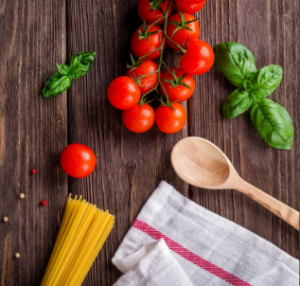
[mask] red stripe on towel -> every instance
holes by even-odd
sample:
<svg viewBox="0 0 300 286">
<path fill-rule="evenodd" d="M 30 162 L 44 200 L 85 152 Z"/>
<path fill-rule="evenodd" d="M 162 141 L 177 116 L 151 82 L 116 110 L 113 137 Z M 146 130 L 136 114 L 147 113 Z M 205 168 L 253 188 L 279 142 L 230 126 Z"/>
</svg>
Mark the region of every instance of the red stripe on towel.
<svg viewBox="0 0 300 286">
<path fill-rule="evenodd" d="M 143 232 L 148 235 L 157 240 L 164 239 L 169 248 L 170 249 L 185 259 L 205 270 L 212 274 L 229 283 L 235 286 L 253 286 L 248 283 L 221 268 L 206 260 L 193 253 L 187 249 L 171 239 L 166 236 L 151 226 L 146 223 L 136 219 L 133 225 L 133 227 Z"/>
</svg>

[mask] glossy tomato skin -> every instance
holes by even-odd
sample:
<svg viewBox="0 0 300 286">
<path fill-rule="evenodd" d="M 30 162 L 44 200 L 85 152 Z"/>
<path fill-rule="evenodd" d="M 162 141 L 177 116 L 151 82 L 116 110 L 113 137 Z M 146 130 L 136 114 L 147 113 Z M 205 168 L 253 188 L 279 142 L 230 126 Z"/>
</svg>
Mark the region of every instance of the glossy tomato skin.
<svg viewBox="0 0 300 286">
<path fill-rule="evenodd" d="M 170 72 L 166 71 L 161 77 L 161 81 L 165 89 L 169 96 L 169 98 L 171 102 L 173 101 L 182 102 L 190 98 L 194 92 L 195 87 L 195 83 L 194 79 L 191 75 L 187 74 L 182 81 L 182 83 L 190 87 L 190 89 L 186 87 L 181 85 L 177 85 L 176 87 L 173 87 L 171 83 L 163 81 L 166 80 L 174 80 L 174 78 Z M 169 69 L 172 73 L 175 71 L 177 77 L 179 78 L 183 77 L 186 73 L 182 68 L 177 67 Z M 162 94 L 165 96 L 164 90 L 161 87 Z"/>
<path fill-rule="evenodd" d="M 141 94 L 145 94 L 156 86 L 158 79 L 158 73 L 153 73 L 158 70 L 158 65 L 154 62 L 150 60 L 144 61 L 141 65 L 136 68 L 132 68 L 128 69 L 126 75 L 135 81 L 139 87 Z M 146 76 L 142 78 L 143 79 L 138 80 L 140 74 L 140 76 Z"/>
<path fill-rule="evenodd" d="M 141 94 L 140 90 L 137 84 L 130 78 L 126 76 L 120 76 L 112 81 L 108 88 L 107 93 L 108 98 L 110 102 L 116 109 L 126 110 L 131 108 L 140 101 Z"/>
<path fill-rule="evenodd" d="M 169 107 L 160 105 L 157 109 L 155 113 L 155 121 L 158 128 L 161 132 L 168 134 L 172 134 L 177 132 L 181 130 L 184 126 L 186 122 L 187 117 L 186 112 L 183 106 L 179 103 L 174 103 L 170 105 L 173 107 L 174 111 Z"/>
<path fill-rule="evenodd" d="M 177 0 L 180 2 L 187 5 L 199 4 L 203 2 L 205 2 L 205 0 Z"/>
<path fill-rule="evenodd" d="M 199 25 L 197 21 L 187 24 L 187 28 L 191 29 L 189 30 L 182 28 L 179 30 L 173 35 L 174 30 L 178 27 L 177 26 L 171 23 L 167 23 L 167 34 L 172 40 L 178 44 L 183 47 L 186 47 L 186 43 L 188 39 L 197 38 L 199 38 L 200 34 L 200 29 Z M 169 18 L 169 21 L 177 22 L 180 24 L 181 21 L 180 14 L 178 13 L 173 15 Z M 185 13 L 185 17 L 184 17 L 186 22 L 189 21 L 196 20 L 196 18 L 192 15 L 188 13 Z M 167 41 L 168 45 L 172 48 L 176 50 L 180 50 L 175 45 L 168 40 Z"/>
<path fill-rule="evenodd" d="M 149 105 L 147 104 L 143 104 L 141 108 L 140 104 L 136 104 L 134 107 L 128 110 L 123 111 L 122 116 L 122 120 L 126 128 L 135 133 L 143 133 L 147 131 L 154 125 L 155 117 L 153 108 Z"/>
<path fill-rule="evenodd" d="M 136 30 L 133 35 L 131 41 L 131 49 L 134 55 L 139 58 L 147 54 L 150 53 L 152 54 L 148 55 L 146 59 L 154 59 L 158 58 L 160 54 L 159 50 L 152 53 L 155 49 L 159 48 L 161 44 L 163 35 L 162 29 L 155 25 L 154 25 L 147 31 L 150 32 L 158 31 L 159 32 L 149 36 L 149 40 L 145 39 L 146 38 L 139 40 L 139 29 L 144 32 L 144 27 L 141 27 Z M 164 39 L 163 48 L 165 47 L 165 41 Z"/>
<path fill-rule="evenodd" d="M 183 70 L 188 73 L 192 75 L 200 75 L 205 73 L 210 70 L 214 62 L 214 53 L 212 49 L 209 44 L 201 40 L 197 39 L 190 39 L 188 43 L 188 47 L 186 52 L 181 59 L 179 63 Z"/>
<path fill-rule="evenodd" d="M 60 164 L 63 170 L 70 176 L 76 178 L 83 178 L 89 176 L 93 171 L 96 165 L 96 158 L 94 152 L 88 147 L 82 144 L 75 143 L 67 146 L 62 152 L 60 158 Z"/>
<path fill-rule="evenodd" d="M 188 13 L 193 14 L 201 10 L 202 9 L 204 5 L 206 0 L 197 4 L 184 4 L 186 3 L 179 1 L 181 0 L 175 0 L 175 2 L 178 8 L 181 13 L 184 12 Z M 174 4 L 173 5 L 173 6 L 176 11 L 176 8 Z"/>
<path fill-rule="evenodd" d="M 151 5 L 149 4 L 149 0 L 139 0 L 138 5 L 138 13 L 139 17 L 142 21 L 145 20 L 147 24 L 151 24 L 153 23 L 163 16 L 162 12 L 158 9 L 157 8 L 152 11 L 151 9 Z M 168 2 L 166 1 L 160 5 L 160 7 L 164 12 L 165 13 L 167 8 Z M 156 23 L 156 25 L 160 25 L 163 24 L 164 20 L 165 19 L 161 19 L 160 21 Z M 171 9 L 169 9 L 169 17 L 171 13 Z"/>
</svg>

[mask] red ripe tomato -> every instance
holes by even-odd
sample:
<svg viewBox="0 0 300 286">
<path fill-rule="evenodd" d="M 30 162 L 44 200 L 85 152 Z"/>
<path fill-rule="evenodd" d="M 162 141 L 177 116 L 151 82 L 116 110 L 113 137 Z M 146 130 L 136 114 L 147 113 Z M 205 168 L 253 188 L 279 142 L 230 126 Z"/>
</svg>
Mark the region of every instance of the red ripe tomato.
<svg viewBox="0 0 300 286">
<path fill-rule="evenodd" d="M 165 14 L 167 7 L 168 3 L 167 1 L 157 0 L 151 1 L 153 0 L 139 0 L 138 5 L 138 13 L 139 17 L 141 20 L 145 20 L 147 24 L 151 24 L 153 23 L 163 16 L 162 12 L 158 9 L 160 7 Z M 164 19 L 162 19 L 155 24 L 157 25 L 161 25 L 164 21 Z M 171 13 L 171 9 L 169 9 L 169 16 L 168 14 L 169 17 Z"/>
<path fill-rule="evenodd" d="M 154 62 L 150 60 L 148 60 L 144 62 L 139 66 L 135 68 L 131 68 L 127 71 L 126 75 L 134 80 L 139 87 L 141 94 L 145 94 L 156 86 L 158 79 L 158 73 L 153 73 L 158 70 L 158 65 Z M 139 77 L 144 76 L 141 78 Z"/>
<path fill-rule="evenodd" d="M 142 133 L 148 131 L 154 124 L 154 117 L 155 117 L 153 108 L 149 105 L 147 104 L 143 104 L 142 107 L 138 104 L 137 103 L 134 107 L 128 110 L 123 111 L 122 116 L 122 120 L 126 128 L 133 132 L 138 133 Z"/>
<path fill-rule="evenodd" d="M 195 82 L 192 76 L 186 73 L 182 68 L 179 68 L 175 67 L 177 68 L 172 68 L 170 69 L 171 73 L 167 71 L 162 75 L 161 80 L 162 84 L 164 87 L 166 91 L 169 96 L 170 101 L 173 101 L 182 102 L 186 100 L 191 97 L 194 91 L 195 87 Z M 164 90 L 161 87 L 162 94 L 165 96 Z"/>
<path fill-rule="evenodd" d="M 214 53 L 212 49 L 209 44 L 201 40 L 197 39 L 191 39 L 188 41 L 188 45 L 186 53 L 181 58 L 179 63 L 183 70 L 188 73 L 192 75 L 200 75 L 206 73 L 212 66 L 214 62 Z"/>
<path fill-rule="evenodd" d="M 199 4 L 203 2 L 205 2 L 205 0 L 177 0 L 180 2 L 187 5 Z"/>
<path fill-rule="evenodd" d="M 183 47 L 186 47 L 186 43 L 189 37 L 190 38 L 199 38 L 200 34 L 200 30 L 199 25 L 195 17 L 192 15 L 188 13 L 181 14 L 181 15 L 178 13 L 171 16 L 167 25 L 167 35 L 176 43 Z M 168 45 L 172 48 L 176 50 L 180 49 L 177 47 L 172 43 L 168 40 L 167 41 Z M 194 21 L 195 22 L 190 22 L 190 21 Z M 170 22 L 172 21 L 173 23 Z"/>
<path fill-rule="evenodd" d="M 139 88 L 137 84 L 130 78 L 126 76 L 120 76 L 112 81 L 108 88 L 107 93 L 108 98 L 110 102 L 114 107 L 122 110 L 126 110 L 131 108 L 139 102 L 141 95 L 140 89 Z"/>
<path fill-rule="evenodd" d="M 140 35 L 139 36 L 139 31 L 140 29 L 143 33 L 144 31 L 144 26 L 141 27 L 135 31 L 132 37 L 131 42 L 131 48 L 134 55 L 139 58 L 149 53 L 151 54 L 146 57 L 149 59 L 155 59 L 160 56 L 160 51 L 158 50 L 152 53 L 152 51 L 153 51 L 159 48 L 161 44 L 163 35 L 163 31 L 158 26 L 154 25 L 153 26 L 149 28 L 148 33 L 154 32 L 158 32 L 157 33 L 150 35 L 145 35 L 143 39 L 139 39 Z M 163 48 L 165 47 L 165 41 L 164 39 Z"/>
<path fill-rule="evenodd" d="M 167 106 L 160 105 L 157 109 L 155 113 L 155 121 L 158 128 L 161 131 L 168 134 L 172 134 L 177 132 L 181 130 L 184 126 L 186 122 L 187 117 L 186 112 L 183 106 L 179 103 L 174 103 L 170 105 L 172 106 L 174 110 Z"/>
<path fill-rule="evenodd" d="M 201 10 L 204 5 L 206 0 L 203 1 L 197 4 L 185 4 L 185 2 L 181 2 L 180 0 L 175 0 L 175 2 L 178 8 L 181 13 L 184 12 L 188 13 L 193 14 Z M 174 9 L 176 10 L 176 6 L 173 4 Z"/>
<path fill-rule="evenodd" d="M 82 178 L 86 177 L 92 173 L 96 165 L 96 158 L 94 152 L 88 147 L 82 144 L 75 143 L 67 146 L 62 152 L 60 158 L 60 164 L 63 170 L 70 176 L 76 178 Z"/>
</svg>

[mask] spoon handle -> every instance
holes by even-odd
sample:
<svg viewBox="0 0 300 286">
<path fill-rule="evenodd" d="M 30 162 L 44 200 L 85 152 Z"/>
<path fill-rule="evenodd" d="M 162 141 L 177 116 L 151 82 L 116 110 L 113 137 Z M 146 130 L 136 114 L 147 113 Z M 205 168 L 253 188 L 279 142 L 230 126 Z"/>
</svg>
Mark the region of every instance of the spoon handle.
<svg viewBox="0 0 300 286">
<path fill-rule="evenodd" d="M 235 188 L 240 191 L 244 194 L 248 196 L 261 205 L 279 217 L 286 222 L 299 231 L 299 212 L 269 195 L 261 190 L 246 182 L 242 180 Z"/>
</svg>

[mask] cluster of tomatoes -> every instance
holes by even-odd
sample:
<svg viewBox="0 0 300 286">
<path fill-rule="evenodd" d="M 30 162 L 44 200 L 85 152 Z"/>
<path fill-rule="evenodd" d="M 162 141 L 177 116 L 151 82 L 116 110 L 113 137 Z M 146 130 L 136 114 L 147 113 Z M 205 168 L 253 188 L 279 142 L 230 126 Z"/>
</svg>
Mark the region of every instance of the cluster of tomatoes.
<svg viewBox="0 0 300 286">
<path fill-rule="evenodd" d="M 170 134 L 175 133 L 182 129 L 186 122 L 186 111 L 180 103 L 190 98 L 195 90 L 195 82 L 192 75 L 200 75 L 207 72 L 212 66 L 214 61 L 214 53 L 210 45 L 199 39 L 200 33 L 199 25 L 196 19 L 192 14 L 200 10 L 207 0 L 139 0 L 138 7 L 139 18 L 145 22 L 134 33 L 131 40 L 131 50 L 137 60 L 132 56 L 132 63 L 125 76 L 121 76 L 113 80 L 109 86 L 107 92 L 108 99 L 114 107 L 123 110 L 122 119 L 125 126 L 132 132 L 143 133 L 150 129 L 155 123 L 162 132 Z M 166 44 L 178 52 L 179 67 L 168 68 L 163 60 L 162 55 Z M 146 96 L 153 91 L 159 92 L 159 87 L 161 95 L 159 107 L 155 111 L 146 101 Z M 172 7 L 178 12 L 171 16 Z M 167 70 L 161 75 L 162 66 Z M 159 63 L 152 61 L 159 58 Z M 158 26 L 163 24 L 163 29 Z"/>
</svg>

